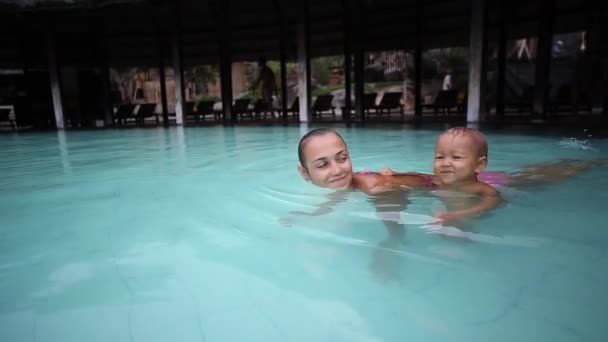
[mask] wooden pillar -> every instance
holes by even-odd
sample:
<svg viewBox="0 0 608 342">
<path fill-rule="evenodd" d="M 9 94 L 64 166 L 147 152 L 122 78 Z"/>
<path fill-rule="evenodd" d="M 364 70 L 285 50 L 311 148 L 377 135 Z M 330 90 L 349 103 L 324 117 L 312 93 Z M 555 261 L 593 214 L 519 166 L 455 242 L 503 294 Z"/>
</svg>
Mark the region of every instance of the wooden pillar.
<svg viewBox="0 0 608 342">
<path fill-rule="evenodd" d="M 342 114 L 343 119 L 347 124 L 352 122 L 351 83 L 352 57 L 352 46 L 350 30 L 352 29 L 351 19 L 350 18 L 351 12 L 348 7 L 347 0 L 342 0 L 343 14 L 343 36 L 344 60 L 345 102 Z"/>
<path fill-rule="evenodd" d="M 414 53 L 414 62 L 415 66 L 414 85 L 415 109 L 415 116 L 418 120 L 422 118 L 422 107 L 423 101 L 421 89 L 422 85 L 422 67 L 423 69 L 422 60 L 422 53 L 421 46 L 417 45 L 416 49 Z"/>
<path fill-rule="evenodd" d="M 606 43 L 599 43 L 599 53 L 601 69 L 600 88 L 599 95 L 600 99 L 599 104 L 601 107 L 602 114 L 605 115 L 608 113 L 608 47 Z M 603 16 L 607 9 L 606 2 L 601 2 L 597 12 L 596 22 L 598 23 L 598 29 L 600 33 L 600 39 L 605 40 L 608 38 L 608 24 L 606 20 L 602 20 Z"/>
<path fill-rule="evenodd" d="M 167 101 L 166 80 L 165 65 L 164 58 L 161 54 L 159 61 L 159 72 L 160 84 L 162 116 L 163 118 L 163 125 L 168 128 L 169 125 L 168 105 Z"/>
<path fill-rule="evenodd" d="M 299 112 L 300 122 L 307 122 L 311 121 L 311 76 L 310 53 L 310 35 L 309 0 L 301 0 L 302 8 L 299 12 L 298 25 L 297 45 L 298 49 L 298 66 L 297 70 L 298 82 L 299 106 Z"/>
<path fill-rule="evenodd" d="M 365 112 L 363 107 L 364 87 L 365 82 L 364 77 L 364 53 L 361 46 L 358 46 L 354 54 L 354 72 L 355 94 L 355 112 L 357 116 L 361 118 L 361 122 L 366 120 Z"/>
<path fill-rule="evenodd" d="M 109 127 L 113 122 L 113 113 L 112 92 L 108 52 L 108 46 L 105 31 L 105 24 L 102 17 L 98 15 L 88 13 L 91 15 L 90 21 L 94 26 L 89 28 L 92 30 L 92 35 L 95 39 L 96 55 L 98 59 L 97 62 L 100 72 L 102 95 L 101 93 L 102 101 L 102 108 L 104 116 L 104 125 Z"/>
<path fill-rule="evenodd" d="M 506 0 L 499 0 L 499 22 L 497 67 L 497 81 L 496 85 L 497 89 L 496 96 L 496 117 L 503 117 L 505 108 L 504 104 L 506 80 L 506 51 L 507 37 L 505 17 L 506 6 L 505 5 Z"/>
<path fill-rule="evenodd" d="M 489 111 L 487 100 L 487 79 L 488 45 L 488 0 L 483 0 L 482 17 L 482 49 L 481 70 L 480 113 L 480 117 L 484 118 L 481 120 L 487 120 Z"/>
<path fill-rule="evenodd" d="M 484 97 L 485 74 L 484 73 L 484 60 L 486 57 L 484 53 L 485 38 L 484 25 L 485 20 L 484 15 L 485 11 L 484 9 L 485 5 L 484 0 L 472 0 L 471 28 L 470 33 L 469 71 L 468 99 L 467 106 L 467 121 L 472 123 L 479 122 L 483 108 L 482 102 Z"/>
<path fill-rule="evenodd" d="M 288 92 L 286 62 L 286 58 L 285 43 L 281 48 L 280 59 L 280 63 L 281 73 L 280 77 L 281 81 L 281 113 L 283 120 L 288 120 Z"/>
<path fill-rule="evenodd" d="M 164 53 L 165 41 L 164 36 L 161 30 L 160 24 L 162 16 L 159 12 L 156 25 L 157 26 L 156 33 L 156 40 L 158 52 L 158 64 L 160 84 L 161 108 L 162 112 L 163 124 L 166 128 L 169 126 L 168 104 L 167 102 L 166 79 L 166 75 L 165 71 L 166 67 L 165 60 L 165 51 Z"/>
<path fill-rule="evenodd" d="M 183 125 L 185 120 L 184 104 L 185 100 L 184 82 L 183 73 L 183 65 L 181 27 L 181 11 L 179 1 L 176 0 L 174 10 L 174 30 L 172 36 L 173 66 L 174 70 L 175 90 L 176 106 L 175 104 L 176 125 Z"/>
<path fill-rule="evenodd" d="M 287 52 L 287 24 L 282 11 L 278 7 L 278 2 L 275 2 L 275 6 L 277 6 L 277 11 L 279 16 L 280 34 L 280 71 L 281 93 L 281 115 L 283 120 L 287 121 L 288 117 L 288 105 L 287 72 L 286 66 Z"/>
<path fill-rule="evenodd" d="M 423 36 L 422 23 L 424 14 L 422 0 L 417 0 L 416 3 L 416 42 L 414 54 L 414 65 L 415 69 L 414 84 L 415 110 L 415 115 L 416 119 L 422 119 L 422 103 L 423 101 L 421 92 L 422 80 L 422 72 L 423 66 L 422 62 Z"/>
<path fill-rule="evenodd" d="M 365 32 L 362 26 L 363 24 L 362 4 L 358 2 L 355 6 L 353 13 L 354 18 L 354 22 L 358 23 L 357 25 L 353 25 L 353 43 L 354 67 L 355 99 L 355 114 L 364 122 L 366 119 L 363 102 L 365 81 L 364 78 L 364 50 Z"/>
<path fill-rule="evenodd" d="M 596 3 L 585 6 L 585 10 L 587 11 L 588 23 L 585 35 L 585 51 L 582 56 L 587 56 L 583 74 L 578 86 L 578 91 L 574 94 L 575 100 L 575 107 L 577 109 L 581 100 L 581 95 L 585 94 L 592 111 L 599 106 L 604 106 L 604 100 L 606 93 L 605 72 L 606 74 L 606 29 L 605 10 L 606 6 L 605 2 Z"/>
<path fill-rule="evenodd" d="M 101 75 L 103 96 L 102 103 L 104 115 L 104 125 L 107 126 L 111 125 L 113 122 L 114 110 L 113 112 L 112 94 L 111 90 L 112 88 L 111 83 L 110 70 L 107 58 L 104 58 L 104 62 L 101 66 Z"/>
<path fill-rule="evenodd" d="M 31 36 L 26 27 L 27 16 L 23 15 L 18 15 L 22 24 L 19 27 L 19 37 L 20 57 L 22 62 L 23 74 L 23 84 L 25 95 L 21 102 L 21 107 L 15 110 L 15 119 L 16 121 L 14 129 L 18 129 L 20 125 L 20 121 L 18 115 L 32 117 L 32 108 L 31 104 L 32 102 L 30 82 L 28 78 L 31 61 L 28 43 L 32 41 L 29 37 Z"/>
<path fill-rule="evenodd" d="M 533 114 L 538 115 L 545 115 L 547 110 L 547 104 L 549 89 L 550 68 L 551 60 L 551 54 L 553 35 L 553 25 L 555 9 L 555 0 L 543 0 L 542 13 L 540 17 L 538 41 L 535 63 L 535 81 L 533 103 Z"/>
<path fill-rule="evenodd" d="M 56 128 L 59 130 L 64 130 L 65 128 L 63 107 L 61 94 L 60 79 L 59 68 L 56 55 L 55 34 L 50 28 L 46 37 L 47 43 L 48 65 L 50 83 Z"/>
<path fill-rule="evenodd" d="M 230 0 L 225 0 L 223 1 L 219 1 L 218 16 L 222 20 L 218 20 L 217 29 L 220 62 L 220 74 L 221 90 L 223 119 L 225 124 L 231 124 L 236 122 L 237 118 L 232 112 L 232 104 L 233 100 L 232 89 L 232 57 L 230 39 L 231 26 L 229 13 L 230 9 Z"/>
<path fill-rule="evenodd" d="M 352 112 L 353 107 L 352 100 L 352 83 L 351 79 L 352 63 L 352 55 L 350 52 L 344 54 L 344 58 L 345 90 L 345 107 L 346 113 L 343 112 L 343 118 L 347 123 L 351 123 L 353 119 L 352 116 Z"/>
</svg>

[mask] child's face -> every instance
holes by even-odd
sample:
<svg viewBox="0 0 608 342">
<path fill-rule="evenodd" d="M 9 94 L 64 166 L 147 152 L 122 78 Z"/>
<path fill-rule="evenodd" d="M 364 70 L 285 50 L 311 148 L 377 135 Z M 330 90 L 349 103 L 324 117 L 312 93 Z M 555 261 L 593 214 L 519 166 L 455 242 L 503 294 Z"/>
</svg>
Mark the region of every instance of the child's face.
<svg viewBox="0 0 608 342">
<path fill-rule="evenodd" d="M 345 189 L 350 187 L 352 183 L 352 165 L 348 151 L 344 143 L 339 137 L 331 133 L 310 138 L 304 145 L 304 160 L 306 165 L 300 165 L 298 168 L 302 176 L 305 180 L 310 181 L 314 184 L 321 187 L 335 189 Z"/>
<path fill-rule="evenodd" d="M 487 158 L 478 156 L 478 150 L 475 145 L 475 141 L 472 137 L 463 134 L 459 135 L 445 134 L 441 134 L 437 141 L 435 149 L 434 173 L 444 184 L 451 185 L 455 185 L 475 181 L 477 180 L 477 174 L 485 169 L 487 162 Z"/>
</svg>

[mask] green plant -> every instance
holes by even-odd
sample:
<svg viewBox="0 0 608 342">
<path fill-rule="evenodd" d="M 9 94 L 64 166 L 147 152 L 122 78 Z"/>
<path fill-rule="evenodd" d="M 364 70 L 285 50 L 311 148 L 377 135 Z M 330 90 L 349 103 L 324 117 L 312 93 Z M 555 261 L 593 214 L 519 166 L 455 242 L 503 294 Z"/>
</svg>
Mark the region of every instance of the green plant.
<svg viewBox="0 0 608 342">
<path fill-rule="evenodd" d="M 116 83 L 126 96 L 127 101 L 131 101 L 131 96 L 134 90 L 133 87 L 133 78 L 145 69 L 143 69 L 136 67 L 119 67 L 117 68 L 110 68 L 110 79 L 112 83 Z"/>
<path fill-rule="evenodd" d="M 335 67 L 341 67 L 343 64 L 343 56 L 326 56 L 322 57 L 319 57 L 311 60 L 312 75 L 319 85 L 327 85 L 329 82 L 330 70 Z"/>
<path fill-rule="evenodd" d="M 197 104 L 203 101 L 209 101 L 218 102 L 222 99 L 220 97 L 214 96 L 201 95 L 201 96 L 196 97 L 195 100 L 196 104 Z"/>
<path fill-rule="evenodd" d="M 191 67 L 184 70 L 184 76 L 186 80 L 195 84 L 196 88 L 196 93 L 208 94 L 208 83 L 215 83 L 219 74 L 219 70 L 217 65 L 201 65 Z"/>
<path fill-rule="evenodd" d="M 462 67 L 466 67 L 468 60 L 468 49 L 464 47 L 454 47 L 450 48 L 435 49 L 428 51 L 428 55 L 439 64 L 442 69 L 458 69 Z"/>
<path fill-rule="evenodd" d="M 341 85 L 334 85 L 322 86 L 317 88 L 312 91 L 312 95 L 315 96 L 324 95 L 328 95 L 332 93 L 337 90 L 344 89 L 344 85 L 343 84 Z"/>
</svg>

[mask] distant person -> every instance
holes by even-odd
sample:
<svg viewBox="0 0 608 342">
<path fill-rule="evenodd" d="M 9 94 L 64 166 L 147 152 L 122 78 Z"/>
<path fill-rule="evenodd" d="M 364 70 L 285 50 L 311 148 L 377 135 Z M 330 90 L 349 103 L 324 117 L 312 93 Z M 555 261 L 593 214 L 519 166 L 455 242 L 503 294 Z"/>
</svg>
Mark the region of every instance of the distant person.
<svg viewBox="0 0 608 342">
<path fill-rule="evenodd" d="M 132 79 L 133 91 L 132 98 L 132 102 L 136 103 L 140 103 L 145 102 L 144 86 L 145 78 L 146 80 L 146 75 L 142 72 L 140 72 L 135 75 Z"/>
<path fill-rule="evenodd" d="M 443 91 L 451 90 L 452 88 L 452 73 L 449 69 L 443 79 L 442 88 Z"/>
<path fill-rule="evenodd" d="M 267 66 L 267 62 L 265 58 L 261 57 L 258 61 L 259 73 L 258 77 L 251 88 L 254 89 L 261 85 L 261 95 L 264 102 L 269 108 L 272 107 L 273 99 L 273 94 L 276 92 L 277 88 L 275 76 L 272 70 Z"/>
<path fill-rule="evenodd" d="M 114 106 L 116 106 L 120 105 L 123 101 L 122 94 L 119 84 L 116 82 L 112 82 L 111 91 L 111 101 Z"/>
</svg>

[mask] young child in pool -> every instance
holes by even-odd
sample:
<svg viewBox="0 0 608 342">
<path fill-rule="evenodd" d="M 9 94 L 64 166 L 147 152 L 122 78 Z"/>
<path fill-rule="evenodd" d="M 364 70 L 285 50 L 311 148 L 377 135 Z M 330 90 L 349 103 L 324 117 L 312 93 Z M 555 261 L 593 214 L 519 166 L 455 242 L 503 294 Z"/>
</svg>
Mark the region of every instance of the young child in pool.
<svg viewBox="0 0 608 342">
<path fill-rule="evenodd" d="M 455 127 L 447 130 L 440 134 L 436 142 L 433 169 L 434 175 L 418 174 L 426 180 L 427 188 L 438 190 L 434 192 L 440 197 L 447 207 L 447 211 L 436 213 L 436 217 L 444 222 L 452 222 L 478 215 L 495 208 L 502 202 L 500 195 L 496 188 L 508 185 L 514 187 L 529 187 L 545 185 L 552 183 L 585 170 L 594 165 L 604 165 L 607 161 L 581 161 L 563 160 L 556 162 L 532 165 L 524 167 L 521 171 L 513 174 L 508 174 L 501 172 L 483 172 L 488 164 L 488 145 L 485 136 L 477 130 L 463 127 Z M 385 167 L 380 174 L 387 176 L 401 175 Z"/>
<path fill-rule="evenodd" d="M 428 189 L 435 189 L 437 194 L 446 205 L 447 211 L 436 213 L 436 217 L 443 222 L 451 222 L 477 215 L 497 207 L 502 201 L 499 192 L 492 186 L 479 180 L 479 176 L 488 165 L 488 147 L 487 142 L 483 134 L 477 130 L 459 127 L 450 129 L 440 134 L 437 140 L 435 148 L 435 157 L 433 167 L 434 176 L 422 175 L 426 180 Z M 384 169 L 381 174 L 388 175 L 395 175 L 390 169 Z M 464 194 L 471 196 L 462 196 Z"/>
</svg>

